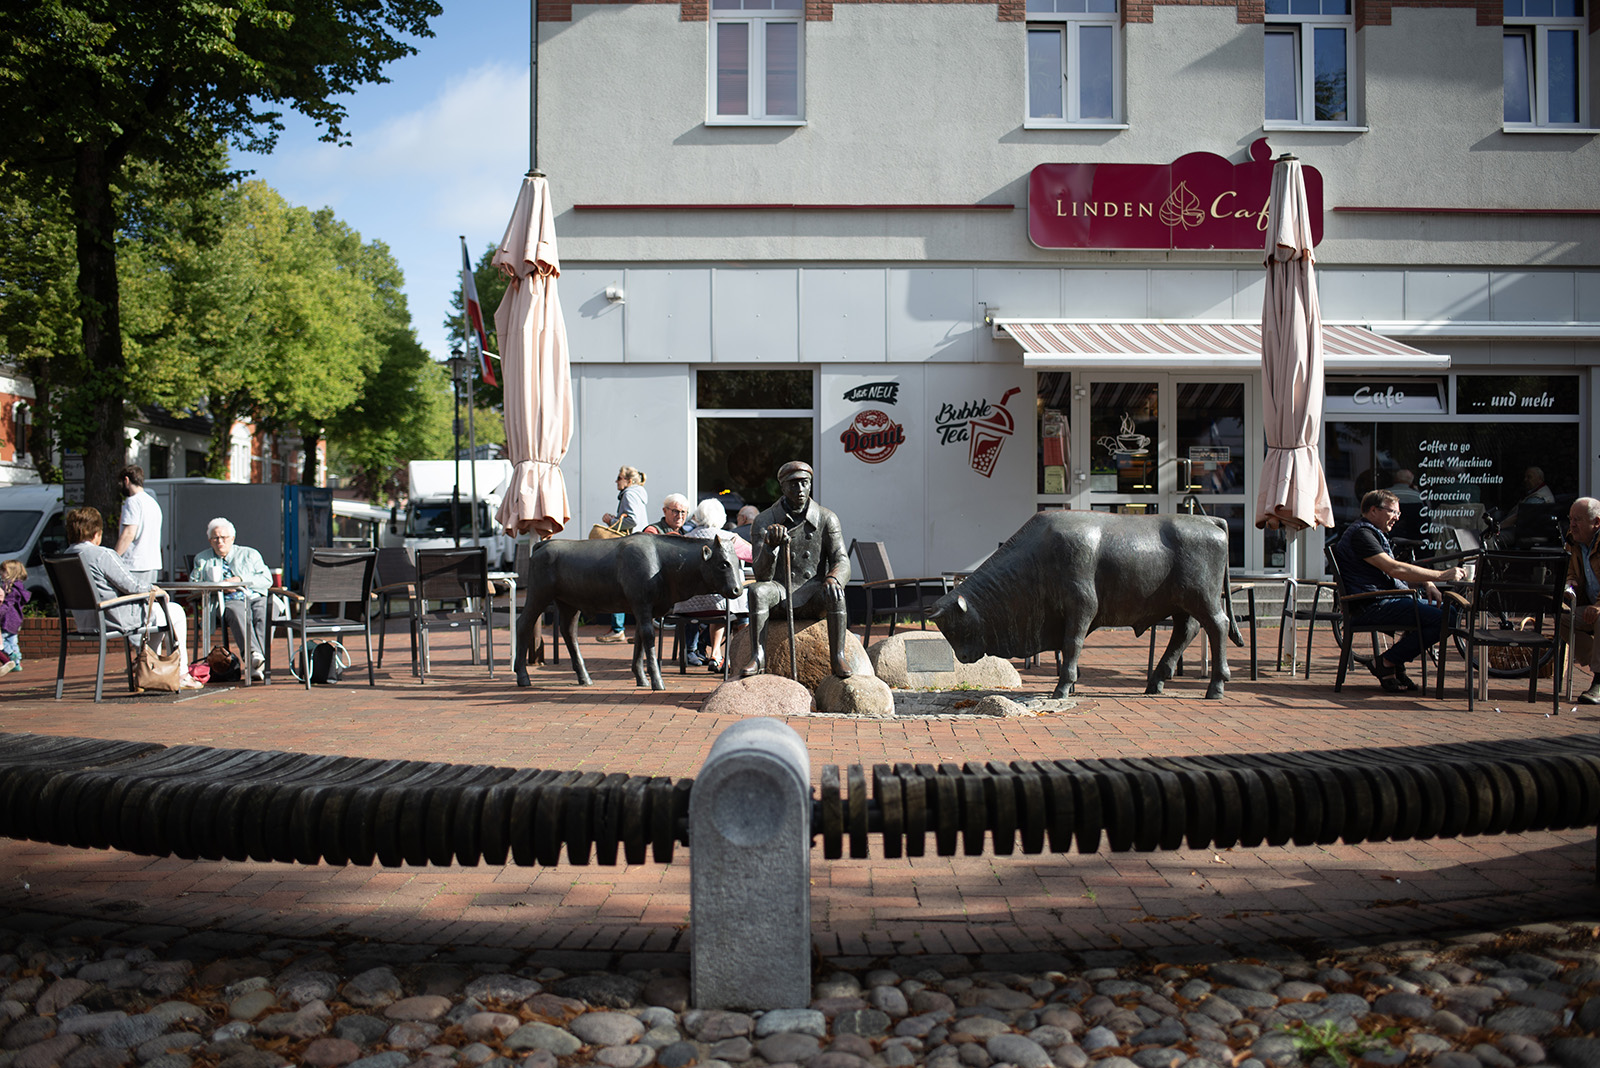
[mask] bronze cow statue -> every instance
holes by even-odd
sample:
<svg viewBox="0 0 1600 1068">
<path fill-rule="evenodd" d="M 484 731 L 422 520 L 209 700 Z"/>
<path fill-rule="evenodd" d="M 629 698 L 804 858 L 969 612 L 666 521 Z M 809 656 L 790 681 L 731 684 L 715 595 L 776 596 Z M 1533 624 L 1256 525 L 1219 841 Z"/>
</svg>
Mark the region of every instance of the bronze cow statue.
<svg viewBox="0 0 1600 1068">
<path fill-rule="evenodd" d="M 522 617 L 514 665 L 518 686 L 530 686 L 526 665 L 527 650 L 538 639 L 540 619 L 552 601 L 559 610 L 561 632 L 580 685 L 592 683 L 576 642 L 575 627 L 579 613 L 632 613 L 637 623 L 632 668 L 638 685 L 664 690 L 657 653 L 655 620 L 667 614 L 674 604 L 708 592 L 732 599 L 743 590 L 743 568 L 731 542 L 638 533 L 618 540 L 549 540 L 536 544 L 530 557 L 528 594 Z"/>
<path fill-rule="evenodd" d="M 1229 589 L 1227 529 L 1220 518 L 1193 515 L 1145 516 L 1083 511 L 1051 511 L 1036 514 L 955 590 L 938 600 L 928 612 L 963 663 L 972 663 L 987 655 L 1020 659 L 1048 649 L 1061 651 L 1056 698 L 1070 695 L 1078 677 L 1078 664 L 1086 635 L 1103 626 L 1130 626 L 1138 635 L 1170 616 L 1174 622 L 1172 638 L 1148 681 L 1146 694 L 1160 694 L 1184 650 L 1202 627 L 1210 640 L 1211 678 L 1205 697 L 1219 699 L 1230 676 L 1223 643 L 1224 635 L 1236 645 L 1244 644 L 1234 619 Z"/>
</svg>

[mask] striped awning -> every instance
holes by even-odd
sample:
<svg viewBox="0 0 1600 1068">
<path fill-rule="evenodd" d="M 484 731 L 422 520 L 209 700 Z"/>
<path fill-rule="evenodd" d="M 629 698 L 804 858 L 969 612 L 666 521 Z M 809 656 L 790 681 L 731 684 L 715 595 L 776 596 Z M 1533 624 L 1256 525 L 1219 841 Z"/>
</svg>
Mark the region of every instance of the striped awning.
<svg viewBox="0 0 1600 1068">
<path fill-rule="evenodd" d="M 1261 327 L 1258 321 L 1220 320 L 1117 320 L 1075 319 L 1071 320 L 995 319 L 994 325 L 1022 345 L 1025 366 L 1043 369 L 1106 368 L 1142 368 L 1172 370 L 1245 370 L 1259 368 L 1261 359 Z M 1450 367 L 1450 356 L 1424 352 L 1358 325 L 1325 323 L 1323 327 L 1325 370 L 1436 371 Z"/>
</svg>

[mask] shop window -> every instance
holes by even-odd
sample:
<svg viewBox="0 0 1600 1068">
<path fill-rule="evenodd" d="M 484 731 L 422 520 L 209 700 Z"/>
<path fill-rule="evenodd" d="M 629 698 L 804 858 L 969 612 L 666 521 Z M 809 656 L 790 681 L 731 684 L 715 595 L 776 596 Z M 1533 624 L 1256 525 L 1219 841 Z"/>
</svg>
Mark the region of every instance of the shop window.
<svg viewBox="0 0 1600 1068">
<path fill-rule="evenodd" d="M 1071 493 L 1070 472 L 1071 440 L 1069 415 L 1072 398 L 1070 372 L 1039 372 L 1037 379 L 1037 424 L 1039 446 L 1036 467 L 1036 493 L 1053 496 Z M 1064 506 L 1064 502 L 1055 502 L 1053 506 Z"/>
<path fill-rule="evenodd" d="M 1587 123 L 1587 36 L 1584 0 L 1505 0 L 1503 16 L 1504 123 L 1513 127 L 1585 127 Z"/>
<path fill-rule="evenodd" d="M 1537 484 L 1548 484 L 1551 521 L 1516 525 L 1505 539 L 1517 545 L 1559 544 L 1559 520 L 1572 500 L 1585 489 L 1579 485 L 1578 377 L 1574 376 L 1460 376 L 1455 378 L 1455 404 L 1450 415 L 1428 419 L 1402 413 L 1389 420 L 1338 415 L 1326 422 L 1324 463 L 1337 527 L 1344 527 L 1358 518 L 1361 496 L 1374 489 L 1388 489 L 1402 499 L 1398 536 L 1420 543 L 1420 556 L 1452 547 L 1450 527 L 1481 533 L 1487 516 L 1502 520 L 1528 497 L 1530 469 L 1538 472 Z"/>
<path fill-rule="evenodd" d="M 815 400 L 814 377 L 810 370 L 701 370 L 696 373 L 697 494 L 701 497 L 727 492 L 724 501 L 731 519 L 741 503 L 765 508 L 781 495 L 776 475 L 781 465 L 796 459 L 814 465 Z"/>
<path fill-rule="evenodd" d="M 1103 125 L 1122 121 L 1122 62 L 1118 0 L 1027 0 L 1027 126 Z"/>
<path fill-rule="evenodd" d="M 1267 0 L 1265 16 L 1265 117 L 1268 130 L 1274 126 L 1355 125 L 1355 107 L 1351 95 L 1354 82 L 1354 23 L 1349 0 Z"/>
<path fill-rule="evenodd" d="M 713 0 L 710 16 L 711 54 L 709 123 L 758 123 L 766 121 L 793 123 L 803 119 L 803 76 L 804 8 L 802 0 Z"/>
</svg>

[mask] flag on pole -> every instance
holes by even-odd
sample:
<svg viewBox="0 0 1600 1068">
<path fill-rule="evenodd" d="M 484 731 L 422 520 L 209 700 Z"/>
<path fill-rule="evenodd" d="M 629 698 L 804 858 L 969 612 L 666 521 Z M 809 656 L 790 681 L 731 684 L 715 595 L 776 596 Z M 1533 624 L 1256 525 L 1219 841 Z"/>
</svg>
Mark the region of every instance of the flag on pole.
<svg viewBox="0 0 1600 1068">
<path fill-rule="evenodd" d="M 463 303 L 470 330 L 477 336 L 482 381 L 489 385 L 498 385 L 489 354 L 481 304 L 479 299 L 464 237 L 461 240 L 462 268 L 461 275 L 462 281 Z"/>
</svg>

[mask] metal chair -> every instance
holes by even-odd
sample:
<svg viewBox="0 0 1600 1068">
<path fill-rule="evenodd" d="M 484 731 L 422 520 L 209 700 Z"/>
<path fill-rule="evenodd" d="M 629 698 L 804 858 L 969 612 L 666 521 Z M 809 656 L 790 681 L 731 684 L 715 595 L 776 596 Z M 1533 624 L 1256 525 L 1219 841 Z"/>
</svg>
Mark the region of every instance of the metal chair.
<svg viewBox="0 0 1600 1068">
<path fill-rule="evenodd" d="M 1335 603 L 1342 617 L 1340 651 L 1334 690 L 1340 693 L 1351 662 L 1355 659 L 1352 647 L 1355 633 L 1367 634 L 1371 641 L 1374 658 L 1381 655 L 1377 635 L 1393 635 L 1413 631 L 1422 637 L 1423 629 L 1420 615 L 1416 610 L 1420 602 L 1418 591 L 1411 589 L 1393 589 L 1351 593 L 1346 586 L 1332 545 L 1325 550 L 1327 565 L 1335 585 Z M 1358 618 L 1361 608 L 1378 600 L 1393 597 L 1408 598 L 1412 604 L 1413 622 L 1409 625 L 1394 622 L 1364 623 Z M 1419 693 L 1426 693 L 1429 656 L 1425 653 L 1419 658 L 1422 677 Z"/>
<path fill-rule="evenodd" d="M 399 617 L 406 619 L 410 629 L 412 664 L 415 671 L 417 660 L 417 636 L 415 628 L 410 626 L 412 618 L 411 601 L 416 575 L 416 566 L 411 550 L 406 547 L 378 548 L 375 573 L 376 617 L 379 622 L 377 666 L 382 666 L 388 619 Z M 402 610 L 396 612 L 397 601 Z"/>
<path fill-rule="evenodd" d="M 866 542 L 852 539 L 848 552 L 856 556 L 868 599 L 866 629 L 862 644 L 868 647 L 874 620 L 887 616 L 889 620 L 889 636 L 893 636 L 899 615 L 923 614 L 943 593 L 944 582 L 943 578 L 895 578 L 883 541 Z M 935 586 L 938 592 L 924 592 L 924 584 Z M 924 631 L 928 625 L 924 616 L 920 625 Z"/>
<path fill-rule="evenodd" d="M 301 593 L 274 586 L 269 589 L 268 636 L 266 655 L 266 675 L 271 678 L 273 638 L 282 631 L 288 635 L 290 663 L 294 663 L 293 638 L 298 635 L 306 655 L 304 684 L 309 691 L 311 684 L 311 657 L 307 642 L 314 636 L 336 637 L 361 631 L 365 638 L 369 686 L 375 686 L 375 664 L 372 647 L 372 603 L 377 550 L 339 550 L 318 548 L 312 549 Z M 275 598 L 285 602 L 288 618 L 275 618 L 270 601 Z M 310 610 L 315 606 L 321 611 L 314 613 Z"/>
<path fill-rule="evenodd" d="M 109 613 L 113 608 L 147 601 L 149 593 L 134 593 L 97 601 L 92 581 L 82 558 L 74 553 L 60 556 L 44 556 L 42 560 L 55 596 L 60 618 L 60 646 L 55 699 L 62 699 L 68 641 L 98 642 L 98 654 L 94 701 L 102 703 L 107 641 L 108 637 L 123 639 L 129 690 L 134 691 L 132 668 L 133 635 L 142 629 L 142 619 L 138 626 L 127 628 L 118 625 Z M 95 631 L 77 631 L 68 625 L 75 622 L 72 612 L 92 612 L 98 617 L 99 625 Z M 157 595 L 159 600 L 166 601 L 163 593 Z"/>
<path fill-rule="evenodd" d="M 473 664 L 478 663 L 477 631 L 481 627 L 487 646 L 489 677 L 494 678 L 492 610 L 486 547 L 480 546 L 455 549 L 419 549 L 416 556 L 416 583 L 412 600 L 412 626 L 420 640 L 420 656 L 416 667 L 420 682 L 425 683 L 430 664 L 428 634 L 433 629 L 456 630 L 467 628 L 471 640 Z M 441 602 L 440 608 L 430 612 L 427 607 L 429 601 Z"/>
<path fill-rule="evenodd" d="M 1440 643 L 1439 674 L 1435 695 L 1442 697 L 1446 659 L 1451 639 L 1463 643 L 1468 711 L 1474 710 L 1474 657 L 1481 649 L 1486 657 L 1496 650 L 1521 650 L 1528 661 L 1528 702 L 1536 701 L 1542 651 L 1554 659 L 1552 690 L 1553 711 L 1559 712 L 1563 661 L 1567 643 L 1566 622 L 1571 617 L 1565 606 L 1566 553 L 1543 551 L 1500 552 L 1487 550 L 1478 556 L 1469 598 L 1448 590 L 1445 597 L 1460 607 L 1459 619 L 1445 627 L 1445 640 Z"/>
<path fill-rule="evenodd" d="M 1337 636 L 1343 621 L 1343 614 L 1338 610 L 1335 584 L 1330 580 L 1301 580 L 1291 577 L 1285 579 L 1284 598 L 1280 621 L 1277 659 L 1281 666 L 1286 643 L 1289 651 L 1291 677 L 1297 673 L 1297 635 L 1299 623 L 1305 622 L 1307 626 L 1304 661 L 1304 676 L 1309 680 L 1311 671 L 1311 651 L 1316 623 L 1323 622 L 1328 623 Z M 1299 589 L 1302 585 L 1312 588 L 1312 598 L 1309 607 L 1299 604 Z M 1321 608 L 1321 599 L 1326 592 L 1330 603 L 1327 609 Z"/>
</svg>

